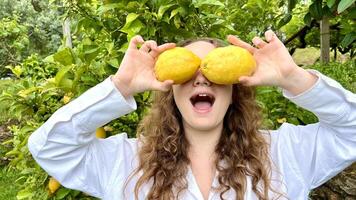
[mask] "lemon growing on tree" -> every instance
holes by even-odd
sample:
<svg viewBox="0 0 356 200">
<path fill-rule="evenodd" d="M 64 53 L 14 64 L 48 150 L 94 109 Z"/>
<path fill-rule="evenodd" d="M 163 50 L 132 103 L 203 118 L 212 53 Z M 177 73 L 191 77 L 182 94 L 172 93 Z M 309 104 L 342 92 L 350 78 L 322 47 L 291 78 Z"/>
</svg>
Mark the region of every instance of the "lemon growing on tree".
<svg viewBox="0 0 356 200">
<path fill-rule="evenodd" d="M 101 128 L 97 128 L 96 131 L 96 137 L 99 138 L 106 138 L 106 132 L 104 128 L 105 127 L 99 127 Z"/>
<path fill-rule="evenodd" d="M 50 194 L 53 194 L 59 189 L 61 185 L 60 184 L 55 178 L 51 177 L 49 181 L 48 186 Z"/>
</svg>

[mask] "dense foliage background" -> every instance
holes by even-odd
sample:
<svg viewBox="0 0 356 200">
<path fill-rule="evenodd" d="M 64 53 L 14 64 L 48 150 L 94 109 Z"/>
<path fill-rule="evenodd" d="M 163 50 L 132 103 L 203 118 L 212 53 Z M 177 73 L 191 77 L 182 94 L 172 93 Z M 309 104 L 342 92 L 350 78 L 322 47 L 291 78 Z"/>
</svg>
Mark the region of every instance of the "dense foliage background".
<svg viewBox="0 0 356 200">
<path fill-rule="evenodd" d="M 198 37 L 214 37 L 225 39 L 227 34 L 234 34 L 247 41 L 251 41 L 254 36 L 262 36 L 267 29 L 273 29 L 284 42 L 292 54 L 299 48 L 321 47 L 320 39 L 321 21 L 326 19 L 330 26 L 330 50 L 333 62 L 328 64 L 318 62 L 312 65 L 303 67 L 314 68 L 336 79 L 347 89 L 356 92 L 355 42 L 356 36 L 355 24 L 356 12 L 354 0 L 311 0 L 307 1 L 259 0 L 144 0 L 140 1 L 126 0 L 43 0 L 20 1 L 2 0 L 0 4 L 0 122 L 0 162 L 3 172 L 0 177 L 13 178 L 12 184 L 15 195 L 0 192 L 0 199 L 32 199 L 93 199 L 80 192 L 70 190 L 62 187 L 53 194 L 48 192 L 49 177 L 33 160 L 26 146 L 29 135 L 44 122 L 59 108 L 101 81 L 111 74 L 115 73 L 127 47 L 129 39 L 138 33 L 146 39 L 153 39 L 159 43 L 170 42 L 177 42 L 184 39 Z M 279 127 L 281 123 L 305 124 L 317 122 L 317 118 L 311 113 L 301 109 L 284 98 L 278 88 L 258 87 L 258 101 L 264 112 L 266 128 L 274 129 Z M 111 122 L 105 126 L 108 136 L 122 132 L 126 132 L 134 138 L 136 125 L 149 107 L 150 101 L 150 93 L 146 92 L 135 96 L 138 106 L 136 111 Z M 356 196 L 354 189 L 352 194 L 345 192 L 336 194 L 338 198 L 343 199 L 351 195 Z M 323 199 L 324 193 L 314 194 L 310 196 L 315 199 Z M 0 180 L 1 189 L 7 187 L 8 182 Z"/>
</svg>

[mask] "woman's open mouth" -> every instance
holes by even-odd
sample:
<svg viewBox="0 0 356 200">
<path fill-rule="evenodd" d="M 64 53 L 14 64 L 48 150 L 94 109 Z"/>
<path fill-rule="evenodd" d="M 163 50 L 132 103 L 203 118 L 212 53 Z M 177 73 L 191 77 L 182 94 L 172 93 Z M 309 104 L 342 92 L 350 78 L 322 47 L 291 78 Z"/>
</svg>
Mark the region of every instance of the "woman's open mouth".
<svg viewBox="0 0 356 200">
<path fill-rule="evenodd" d="M 195 111 L 199 113 L 206 113 L 210 112 L 215 101 L 215 97 L 211 94 L 207 93 L 195 93 L 190 99 L 190 101 Z"/>
</svg>

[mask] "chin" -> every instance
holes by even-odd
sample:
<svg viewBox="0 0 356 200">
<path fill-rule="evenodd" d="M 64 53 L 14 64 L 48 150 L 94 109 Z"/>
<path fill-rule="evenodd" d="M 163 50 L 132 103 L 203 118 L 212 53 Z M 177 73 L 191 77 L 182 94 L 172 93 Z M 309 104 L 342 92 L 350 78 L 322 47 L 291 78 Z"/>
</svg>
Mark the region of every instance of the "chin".
<svg viewBox="0 0 356 200">
<path fill-rule="evenodd" d="M 201 131 L 210 131 L 216 128 L 218 125 L 214 122 L 212 120 L 204 119 L 195 118 L 195 119 L 191 121 L 188 123 L 190 127 L 196 130 Z"/>
</svg>

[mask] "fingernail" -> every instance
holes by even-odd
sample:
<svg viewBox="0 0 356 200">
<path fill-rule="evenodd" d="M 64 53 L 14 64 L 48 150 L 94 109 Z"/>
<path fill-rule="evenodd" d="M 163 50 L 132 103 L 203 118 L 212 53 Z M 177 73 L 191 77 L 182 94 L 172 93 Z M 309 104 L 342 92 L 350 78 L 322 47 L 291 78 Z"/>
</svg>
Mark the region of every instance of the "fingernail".
<svg viewBox="0 0 356 200">
<path fill-rule="evenodd" d="M 258 45 L 262 42 L 258 39 L 260 38 L 255 38 L 257 37 L 253 38 L 252 42 L 256 45 Z"/>
<path fill-rule="evenodd" d="M 228 35 L 228 37 L 232 37 L 238 39 L 240 38 L 236 35 Z"/>
<path fill-rule="evenodd" d="M 142 36 L 138 36 L 141 38 L 139 38 L 141 42 L 144 42 L 144 38 L 143 40 Z"/>
</svg>

